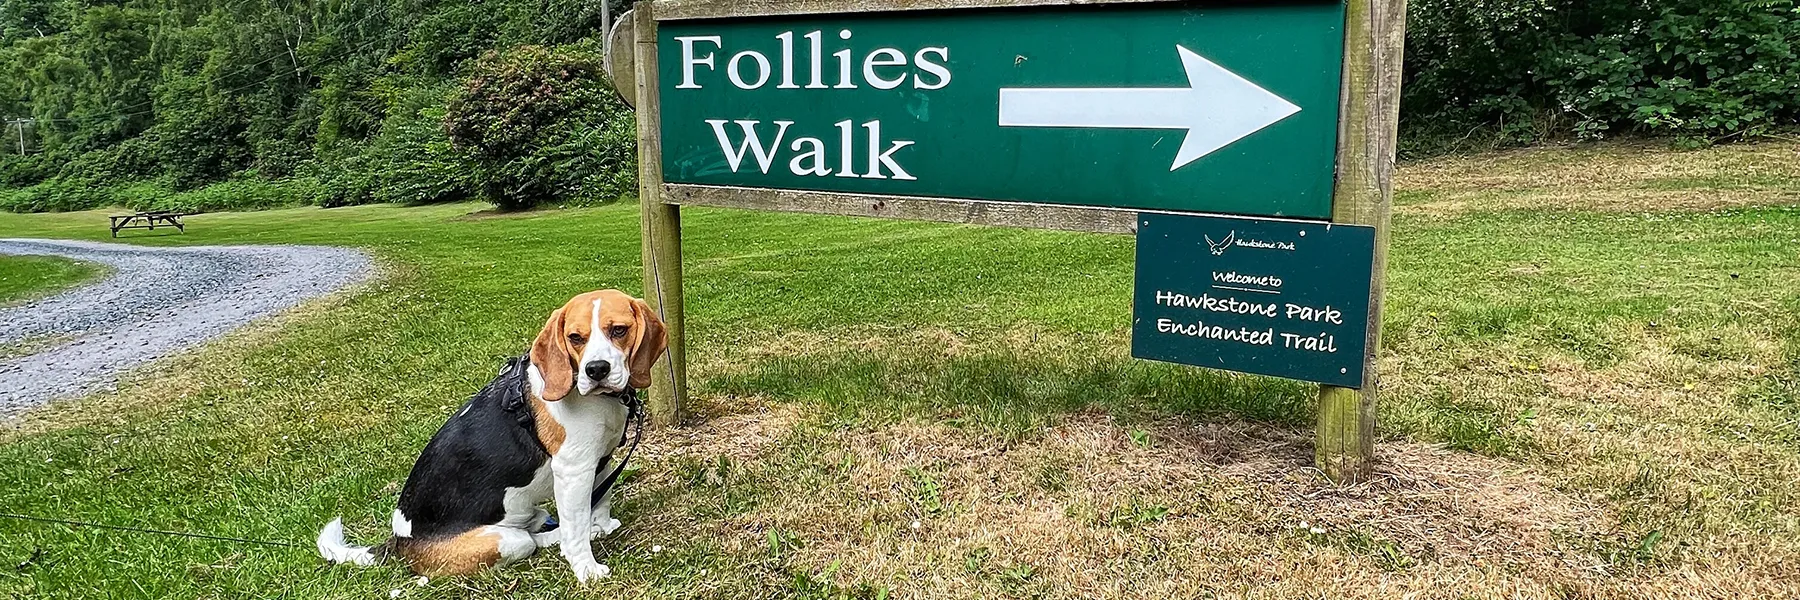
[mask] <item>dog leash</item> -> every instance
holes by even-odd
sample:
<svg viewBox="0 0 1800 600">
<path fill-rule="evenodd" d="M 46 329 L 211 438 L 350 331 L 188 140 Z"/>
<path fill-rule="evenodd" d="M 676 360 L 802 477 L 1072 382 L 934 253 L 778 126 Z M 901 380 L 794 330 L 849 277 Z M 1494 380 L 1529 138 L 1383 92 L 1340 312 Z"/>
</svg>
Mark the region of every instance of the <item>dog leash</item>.
<svg viewBox="0 0 1800 600">
<path fill-rule="evenodd" d="M 298 544 L 283 542 L 173 531 L 113 525 L 71 520 L 49 518 L 18 514 L 0 513 L 0 518 L 47 523 L 68 525 L 177 537 L 236 542 L 269 546 L 301 548 L 307 547 Z"/>
<path fill-rule="evenodd" d="M 620 400 L 628 408 L 627 425 L 626 429 L 630 431 L 631 441 L 626 453 L 621 459 L 618 465 L 596 489 L 593 499 L 593 506 L 597 506 L 610 492 L 632 457 L 641 439 L 644 419 L 642 401 L 638 398 L 637 389 L 627 386 L 625 391 L 614 397 Z M 622 430 L 620 444 L 624 446 L 627 433 Z"/>
<path fill-rule="evenodd" d="M 274 547 L 307 548 L 300 544 L 285 542 L 135 527 L 8 513 L 0 513 L 0 519 L 56 524 L 184 538 L 234 542 Z M 615 397 L 628 407 L 627 428 L 630 432 L 631 442 L 618 466 L 596 490 L 594 501 L 596 507 L 623 472 L 641 440 L 644 420 L 643 405 L 634 388 L 627 387 L 627 391 Z M 518 367 L 529 358 L 523 356 L 510 362 L 502 371 L 502 377 L 516 377 L 523 374 L 523 370 Z M 621 445 L 624 445 L 626 433 L 622 432 Z M 522 376 L 519 383 L 524 383 Z"/>
</svg>

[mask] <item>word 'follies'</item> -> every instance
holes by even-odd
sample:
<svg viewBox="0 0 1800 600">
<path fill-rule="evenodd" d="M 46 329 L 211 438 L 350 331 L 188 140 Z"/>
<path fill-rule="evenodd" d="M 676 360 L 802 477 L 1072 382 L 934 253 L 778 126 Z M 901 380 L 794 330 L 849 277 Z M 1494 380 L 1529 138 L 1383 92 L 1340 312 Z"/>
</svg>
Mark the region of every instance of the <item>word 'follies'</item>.
<svg viewBox="0 0 1800 600">
<path fill-rule="evenodd" d="M 780 50 L 770 53 L 753 48 L 731 51 L 724 35 L 675 36 L 680 49 L 680 82 L 675 89 L 703 90 L 710 86 L 728 85 L 739 90 L 851 90 L 860 88 L 938 90 L 949 86 L 953 78 L 949 65 L 950 48 L 943 46 L 927 46 L 909 50 L 893 47 L 877 47 L 858 54 L 848 47 L 827 51 L 824 31 L 816 30 L 799 35 L 791 29 L 772 36 Z M 800 123 L 792 120 L 733 119 L 705 119 L 732 173 L 751 167 L 765 175 L 782 165 L 794 176 L 911 180 L 918 179 L 899 164 L 896 154 L 917 142 L 910 140 L 885 140 L 879 118 L 858 123 L 853 118 L 834 122 L 823 136 L 814 129 L 790 134 L 790 128 Z M 854 36 L 852 29 L 841 29 L 836 35 L 845 47 Z"/>
</svg>

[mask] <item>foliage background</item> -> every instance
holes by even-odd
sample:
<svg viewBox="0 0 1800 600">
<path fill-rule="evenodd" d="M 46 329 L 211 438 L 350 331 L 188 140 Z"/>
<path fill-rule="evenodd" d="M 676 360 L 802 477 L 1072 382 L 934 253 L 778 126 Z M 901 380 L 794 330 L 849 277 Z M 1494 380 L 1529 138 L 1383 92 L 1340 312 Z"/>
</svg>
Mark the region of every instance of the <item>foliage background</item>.
<svg viewBox="0 0 1800 600">
<path fill-rule="evenodd" d="M 610 92 L 601 69 L 601 1 L 622 14 L 630 0 L 0 0 L 0 115 L 33 121 L 6 126 L 0 145 L 0 210 L 70 210 L 110 205 L 177 210 L 212 210 L 300 204 L 421 203 L 481 197 L 503 208 L 598 203 L 630 195 L 635 187 L 630 113 Z M 1664 136 L 1681 145 L 1696 146 L 1792 130 L 1800 119 L 1800 12 L 1794 0 L 1410 0 L 1402 152 L 1413 157 L 1489 147 L 1634 135 Z"/>
<path fill-rule="evenodd" d="M 1666 136 L 1687 147 L 1791 130 L 1800 120 L 1800 10 L 1794 0 L 1409 0 L 1409 21 L 1402 115 L 1404 153 L 1419 155 L 1466 148 L 1468 143 L 1525 144 L 1570 137 L 1585 140 L 1628 134 Z"/>
<path fill-rule="evenodd" d="M 602 71 L 601 0 L 0 0 L 0 115 L 34 119 L 23 131 L 27 153 L 19 155 L 20 125 L 7 126 L 0 162 L 0 208 L 16 211 L 71 210 L 116 204 L 147 209 L 210 210 L 302 204 L 416 203 L 482 198 L 511 209 L 543 203 L 592 204 L 630 194 L 635 186 L 630 115 L 612 93 Z M 627 8 L 630 0 L 612 0 L 615 16 Z"/>
</svg>

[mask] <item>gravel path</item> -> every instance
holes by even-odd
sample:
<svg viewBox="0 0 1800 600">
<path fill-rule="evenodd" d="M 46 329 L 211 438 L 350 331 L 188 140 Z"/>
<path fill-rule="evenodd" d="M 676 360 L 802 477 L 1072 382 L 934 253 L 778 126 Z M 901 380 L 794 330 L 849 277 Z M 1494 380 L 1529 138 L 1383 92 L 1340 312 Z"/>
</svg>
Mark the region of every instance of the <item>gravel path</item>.
<svg viewBox="0 0 1800 600">
<path fill-rule="evenodd" d="M 370 259 L 360 251 L 314 246 L 220 246 L 161 248 L 62 240 L 0 239 L 0 254 L 57 256 L 108 265 L 113 271 L 102 281 L 12 308 L 0 309 L 0 357 L 12 354 L 22 347 L 35 353 L 0 360 L 0 420 L 46 402 L 110 387 L 129 369 L 197 345 L 244 324 L 367 278 L 372 272 Z"/>
</svg>

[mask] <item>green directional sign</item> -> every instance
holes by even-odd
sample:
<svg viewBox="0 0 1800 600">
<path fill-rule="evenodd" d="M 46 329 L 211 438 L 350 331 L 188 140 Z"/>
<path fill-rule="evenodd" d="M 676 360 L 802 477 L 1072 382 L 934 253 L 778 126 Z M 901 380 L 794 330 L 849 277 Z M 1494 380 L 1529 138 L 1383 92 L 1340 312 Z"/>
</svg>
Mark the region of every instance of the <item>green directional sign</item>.
<svg viewBox="0 0 1800 600">
<path fill-rule="evenodd" d="M 663 22 L 657 32 L 663 176 L 668 183 L 992 200 L 1325 219 L 1330 218 L 1343 50 L 1344 8 L 1339 1 L 1236 3 L 911 12 Z"/>
</svg>

